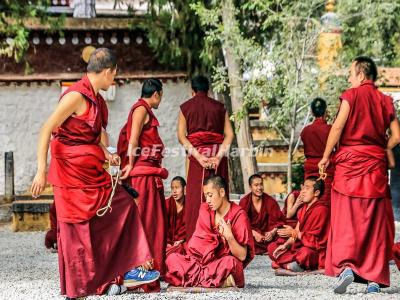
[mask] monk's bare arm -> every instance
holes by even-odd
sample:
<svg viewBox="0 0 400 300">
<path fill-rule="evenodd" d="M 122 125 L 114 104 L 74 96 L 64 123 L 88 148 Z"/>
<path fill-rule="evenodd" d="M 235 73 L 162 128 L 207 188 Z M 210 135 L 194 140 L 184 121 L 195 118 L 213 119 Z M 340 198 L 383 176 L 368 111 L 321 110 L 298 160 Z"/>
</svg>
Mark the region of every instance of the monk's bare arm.
<svg viewBox="0 0 400 300">
<path fill-rule="evenodd" d="M 293 209 L 295 206 L 295 198 L 293 194 L 291 194 L 288 196 L 287 205 L 287 213 L 286 217 L 290 219 L 291 218 L 294 216 L 297 210 L 298 209 Z"/>
<path fill-rule="evenodd" d="M 230 251 L 231 251 L 232 255 L 239 259 L 240 261 L 244 261 L 246 259 L 247 255 L 247 247 L 245 246 L 243 246 L 237 242 L 233 235 L 232 236 L 226 239 L 228 243 Z"/>
<path fill-rule="evenodd" d="M 318 165 L 321 168 L 326 168 L 329 164 L 329 158 L 335 147 L 338 143 L 340 139 L 343 130 L 349 115 L 350 110 L 350 106 L 347 100 L 342 100 L 340 108 L 336 119 L 331 128 L 324 153 L 323 158 Z"/>
<path fill-rule="evenodd" d="M 84 99 L 80 93 L 72 92 L 65 95 L 59 103 L 55 110 L 40 129 L 37 153 L 38 167 L 36 175 L 32 184 L 31 191 L 32 195 L 37 196 L 43 191 L 46 183 L 47 156 L 51 134 L 57 128 L 69 117 L 74 114 L 81 115 L 86 109 L 86 104 Z"/>
<path fill-rule="evenodd" d="M 221 159 L 223 157 L 228 153 L 234 137 L 234 133 L 231 122 L 229 118 L 227 111 L 225 114 L 224 133 L 224 139 L 220 147 L 218 152 L 217 157 Z"/>
<path fill-rule="evenodd" d="M 135 161 L 139 143 L 139 138 L 147 118 L 148 118 L 148 114 L 145 108 L 146 107 L 140 106 L 133 111 L 132 118 L 131 133 L 129 139 L 128 151 L 129 159 L 129 165 L 133 167 L 134 161 Z"/>
<path fill-rule="evenodd" d="M 395 118 L 390 124 L 390 133 L 391 131 L 390 137 L 388 141 L 387 148 L 389 150 L 391 150 L 399 144 L 400 144 L 400 129 L 399 122 L 397 118 Z"/>
<path fill-rule="evenodd" d="M 206 158 L 198 152 L 196 148 L 194 147 L 193 146 L 187 138 L 186 136 L 187 134 L 187 127 L 186 120 L 181 111 L 180 110 L 178 118 L 177 133 L 178 139 L 180 143 L 185 149 L 187 151 L 188 155 L 192 155 L 195 159 L 199 161 L 200 164 L 204 167 L 206 167 L 202 164 L 202 160 L 205 160 Z"/>
</svg>

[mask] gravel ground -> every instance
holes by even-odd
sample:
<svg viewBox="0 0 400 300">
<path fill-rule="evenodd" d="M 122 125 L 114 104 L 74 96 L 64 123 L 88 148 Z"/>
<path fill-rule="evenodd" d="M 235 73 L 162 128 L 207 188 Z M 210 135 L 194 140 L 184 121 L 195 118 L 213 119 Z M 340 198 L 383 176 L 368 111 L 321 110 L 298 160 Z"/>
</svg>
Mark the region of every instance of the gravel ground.
<svg viewBox="0 0 400 300">
<path fill-rule="evenodd" d="M 107 297 L 89 297 L 85 299 L 225 299 L 229 300 L 238 299 L 372 299 L 400 299 L 400 272 L 391 264 L 391 278 L 392 286 L 379 295 L 364 295 L 365 285 L 353 284 L 348 288 L 348 294 L 341 296 L 334 295 L 331 288 L 336 279 L 320 275 L 315 275 L 291 277 L 275 277 L 270 265 L 270 260 L 264 256 L 257 256 L 246 270 L 246 287 L 239 292 L 224 292 L 200 294 L 166 293 L 164 283 L 163 290 L 160 294 L 125 294 L 121 296 Z M 13 233 L 8 225 L 2 225 L 0 229 L 0 299 L 64 299 L 59 294 L 59 289 L 57 259 L 57 254 L 47 252 L 44 248 L 44 232 L 22 233 Z"/>
</svg>

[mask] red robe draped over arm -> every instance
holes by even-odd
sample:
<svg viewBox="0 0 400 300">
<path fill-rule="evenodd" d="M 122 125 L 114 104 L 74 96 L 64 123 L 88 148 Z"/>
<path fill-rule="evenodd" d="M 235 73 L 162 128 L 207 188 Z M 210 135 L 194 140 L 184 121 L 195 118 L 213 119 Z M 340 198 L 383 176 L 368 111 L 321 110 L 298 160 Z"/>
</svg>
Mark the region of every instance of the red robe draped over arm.
<svg viewBox="0 0 400 300">
<path fill-rule="evenodd" d="M 264 235 L 266 233 L 285 224 L 285 219 L 276 200 L 267 194 L 263 193 L 261 209 L 259 213 L 256 210 L 253 204 L 252 199 L 252 194 L 250 193 L 241 199 L 239 204 L 242 208 L 247 214 L 249 218 L 252 230 L 256 231 Z M 254 239 L 256 254 L 265 254 L 267 251 L 267 246 L 268 242 L 262 242 L 258 243 Z"/>
<path fill-rule="evenodd" d="M 205 202 L 201 206 L 195 232 L 187 244 L 186 251 L 186 255 L 175 253 L 169 255 L 166 262 L 167 268 L 166 282 L 172 285 L 177 286 L 189 287 L 193 286 L 208 287 L 221 287 L 227 277 L 232 274 L 238 287 L 244 287 L 244 275 L 243 270 L 254 257 L 254 245 L 249 221 L 245 212 L 237 205 L 232 203 L 229 211 L 224 217 L 225 222 L 229 220 L 232 225 L 232 232 L 237 242 L 243 246 L 247 246 L 247 258 L 242 262 L 232 255 L 228 244 L 219 233 L 214 224 L 215 216 L 215 212 L 210 210 Z"/>
</svg>

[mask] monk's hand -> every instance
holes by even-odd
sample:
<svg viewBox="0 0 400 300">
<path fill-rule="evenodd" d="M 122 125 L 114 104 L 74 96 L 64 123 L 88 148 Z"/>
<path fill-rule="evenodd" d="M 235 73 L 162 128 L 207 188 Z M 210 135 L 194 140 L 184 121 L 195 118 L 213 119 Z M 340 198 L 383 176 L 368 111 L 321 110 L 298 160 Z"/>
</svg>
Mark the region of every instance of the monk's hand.
<svg viewBox="0 0 400 300">
<path fill-rule="evenodd" d="M 226 223 L 224 219 L 221 219 L 219 223 L 219 231 L 223 237 L 227 240 L 229 240 L 233 238 L 232 227 L 229 220 Z"/>
<path fill-rule="evenodd" d="M 129 175 L 133 167 L 129 164 L 127 164 L 122 170 L 122 174 L 120 178 L 122 180 L 126 180 L 124 179 L 128 178 Z"/>
<path fill-rule="evenodd" d="M 221 161 L 221 158 L 218 156 L 214 156 L 216 157 L 211 157 L 209 160 L 210 164 L 211 168 L 210 166 L 211 169 L 216 169 L 214 170 L 218 169 L 219 165 Z"/>
<path fill-rule="evenodd" d="M 283 225 L 283 228 L 278 229 L 277 232 L 280 237 L 288 237 L 292 236 L 292 234 L 294 230 L 291 226 L 287 225 Z"/>
<path fill-rule="evenodd" d="M 273 253 L 273 257 L 276 259 L 278 258 L 288 250 L 287 245 L 285 244 L 278 246 Z"/>
<path fill-rule="evenodd" d="M 37 172 L 32 183 L 31 189 L 30 190 L 33 197 L 35 198 L 39 197 L 42 192 L 44 191 L 46 183 L 46 172 L 44 171 L 37 171 Z"/>
<path fill-rule="evenodd" d="M 296 200 L 294 206 L 298 208 L 299 207 L 303 204 L 303 200 L 304 198 L 302 194 L 300 194 Z"/>
<path fill-rule="evenodd" d="M 277 228 L 274 228 L 274 229 L 270 231 L 265 234 L 264 240 L 268 242 L 272 241 L 272 240 L 275 236 L 277 232 Z"/>
<path fill-rule="evenodd" d="M 205 156 L 201 154 L 199 154 L 196 158 L 196 159 L 201 166 L 206 169 L 209 169 L 210 167 L 210 165 L 209 158 L 208 158 Z"/>
<path fill-rule="evenodd" d="M 260 233 L 254 230 L 252 230 L 253 238 L 254 236 L 255 241 L 259 243 L 263 241 L 264 240 L 264 236 Z"/>
<path fill-rule="evenodd" d="M 111 152 L 108 156 L 108 160 L 110 164 L 111 165 L 115 166 L 119 166 L 121 164 L 121 160 L 119 155 L 115 153 L 111 154 Z"/>
<path fill-rule="evenodd" d="M 141 266 L 142 268 L 147 271 L 150 270 L 152 270 L 154 268 L 153 261 L 151 260 L 146 262 L 142 265 Z"/>
<path fill-rule="evenodd" d="M 325 171 L 328 167 L 330 162 L 329 157 L 327 158 L 325 157 L 324 156 L 318 164 L 319 169 Z"/>
</svg>

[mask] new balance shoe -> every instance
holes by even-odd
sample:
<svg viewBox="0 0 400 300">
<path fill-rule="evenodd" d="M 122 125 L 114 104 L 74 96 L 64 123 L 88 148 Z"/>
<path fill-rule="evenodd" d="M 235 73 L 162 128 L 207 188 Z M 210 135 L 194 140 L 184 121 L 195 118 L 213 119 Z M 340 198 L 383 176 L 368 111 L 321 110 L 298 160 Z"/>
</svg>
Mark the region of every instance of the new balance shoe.
<svg viewBox="0 0 400 300">
<path fill-rule="evenodd" d="M 346 268 L 340 275 L 338 279 L 338 281 L 334 289 L 334 292 L 338 294 L 343 294 L 346 292 L 347 288 L 350 284 L 354 282 L 354 275 L 353 271 L 349 268 Z"/>
<path fill-rule="evenodd" d="M 159 279 L 160 275 L 159 271 L 153 270 L 147 271 L 141 268 L 136 268 L 124 274 L 124 286 L 129 287 L 134 287 L 153 282 Z"/>
</svg>

